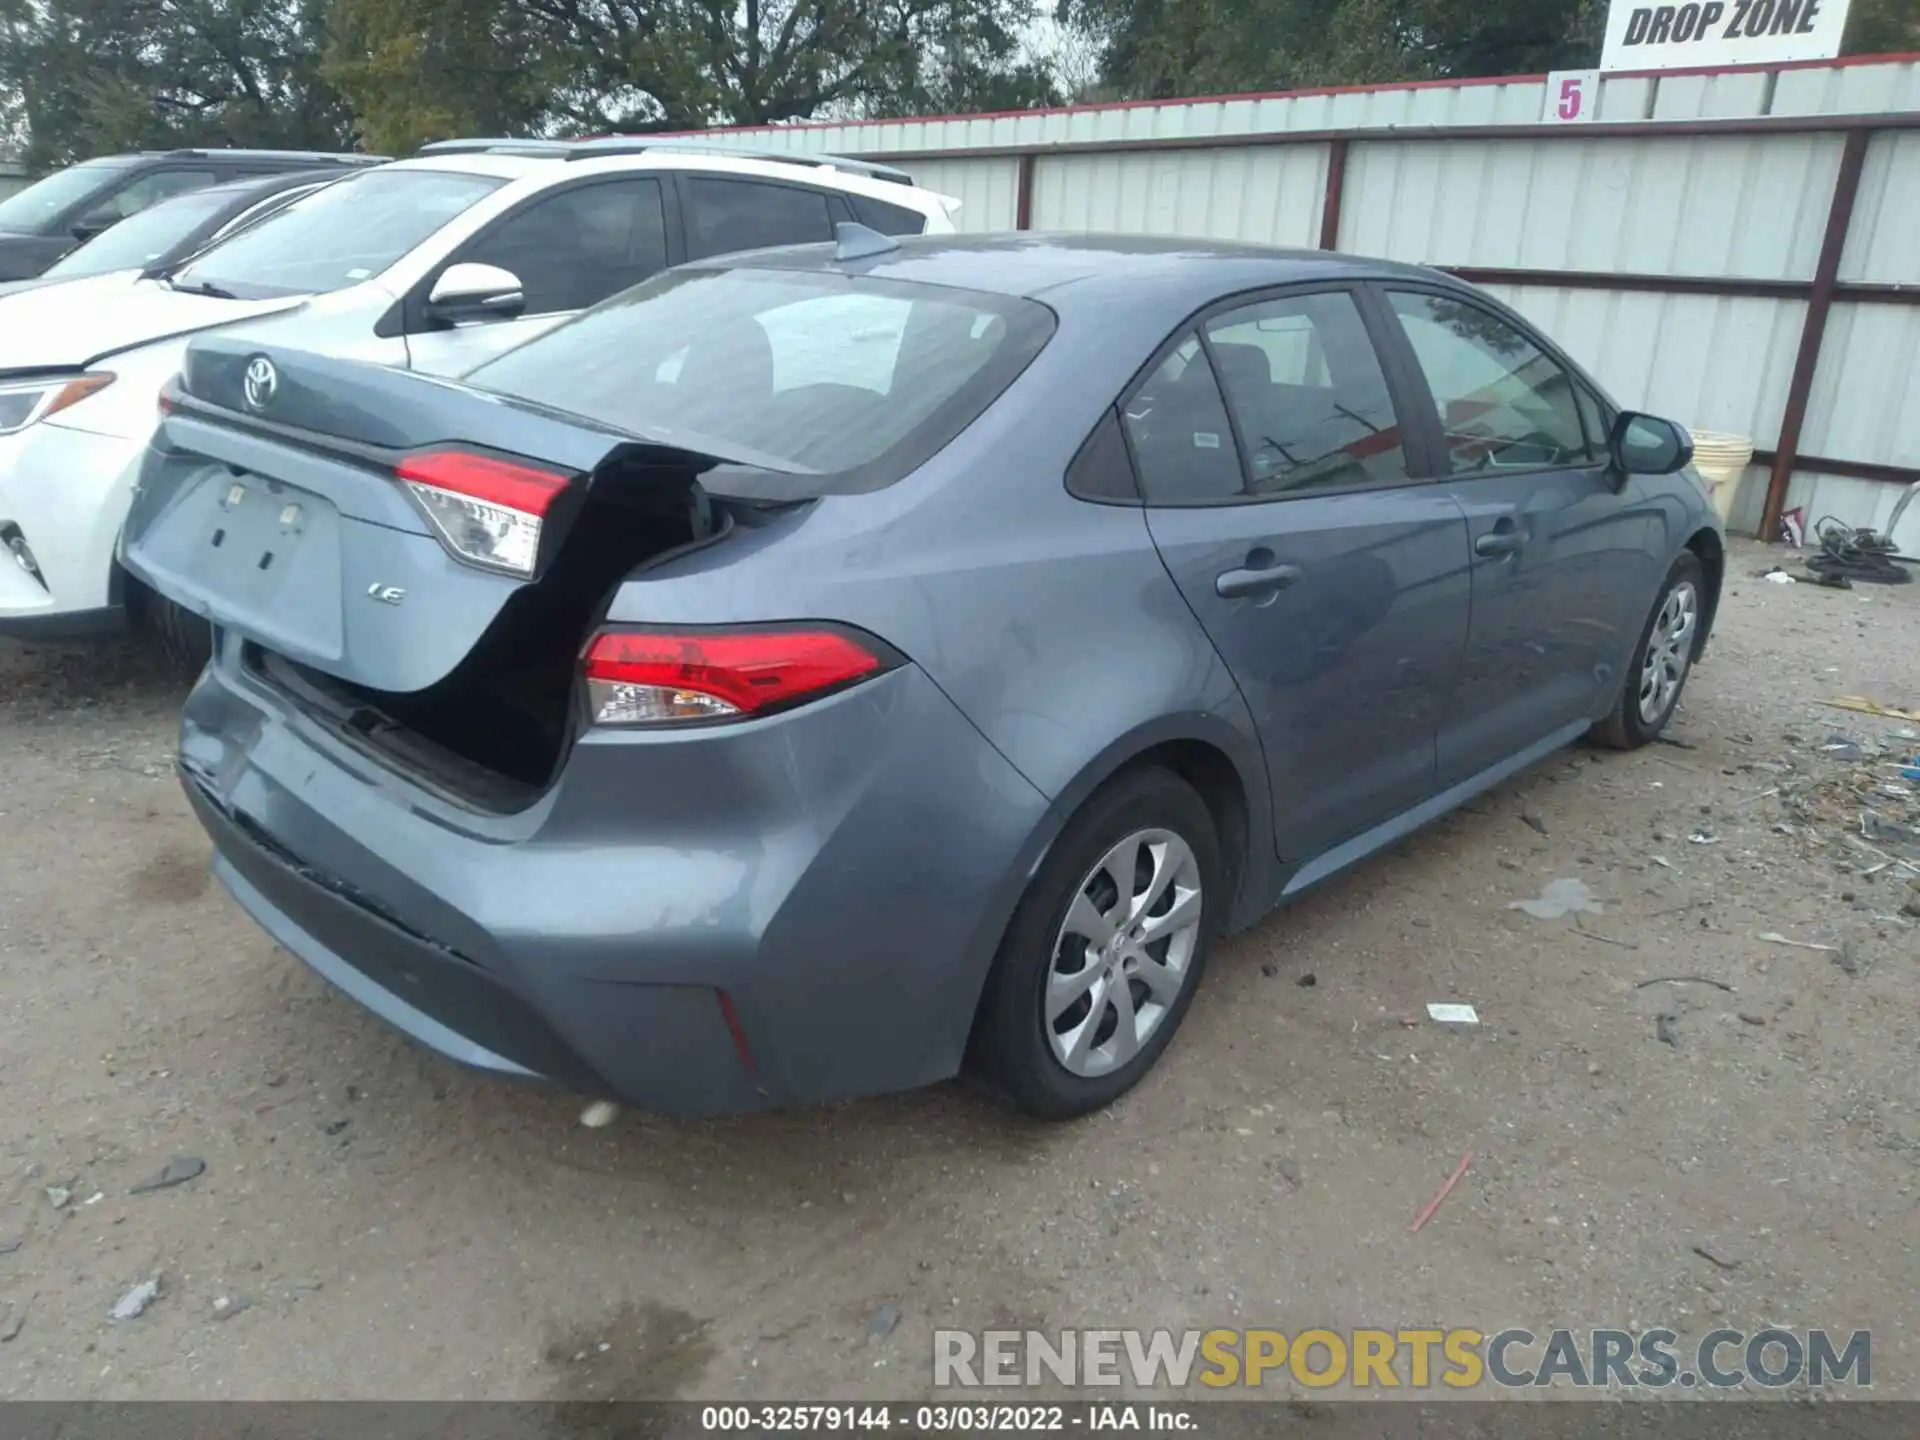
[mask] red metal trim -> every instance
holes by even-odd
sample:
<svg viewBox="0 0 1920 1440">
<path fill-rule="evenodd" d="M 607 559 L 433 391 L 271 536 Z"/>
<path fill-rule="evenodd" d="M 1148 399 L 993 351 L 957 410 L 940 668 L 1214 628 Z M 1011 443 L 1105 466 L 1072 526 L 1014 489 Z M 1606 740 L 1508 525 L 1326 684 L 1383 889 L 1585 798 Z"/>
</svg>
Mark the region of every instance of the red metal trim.
<svg viewBox="0 0 1920 1440">
<path fill-rule="evenodd" d="M 1015 229 L 1022 231 L 1031 230 L 1033 190 L 1036 159 L 1032 154 L 1019 156 L 1017 163 L 1016 182 Z"/>
<path fill-rule="evenodd" d="M 1846 460 L 1819 456 L 1799 455 L 1792 466 L 1798 471 L 1900 485 L 1920 484 L 1920 467 L 1912 467 Z M 1778 461 L 1778 452 L 1755 449 L 1752 464 L 1771 469 Z M 1763 529 L 1762 537 L 1767 538 L 1769 533 Z"/>
<path fill-rule="evenodd" d="M 1777 534 L 1807 412 L 1870 138 L 1866 129 L 1848 132 L 1832 197 L 1827 222 L 1786 402 L 1759 531 L 1761 539 L 1771 541 Z"/>
<path fill-rule="evenodd" d="M 808 121 L 775 126 L 761 125 L 716 127 L 703 131 L 665 132 L 662 138 L 709 134 L 867 127 L 913 123 L 939 123 L 1095 113 L 1123 110 L 1155 110 L 1177 105 L 1212 105 L 1310 98 L 1369 92 L 1475 88 L 1493 85 L 1545 83 L 1545 73 L 1508 76 L 1450 78 L 1369 85 L 1334 86 L 1272 92 L 1241 92 L 1150 100 L 1114 101 L 1021 110 L 923 116 L 900 116 L 842 121 Z M 1605 80 L 1657 78 L 1830 68 L 1838 69 L 1870 64 L 1920 64 L 1920 52 L 1900 52 L 1891 54 L 1850 56 L 1837 59 L 1659 71 L 1623 71 L 1604 74 Z"/>
<path fill-rule="evenodd" d="M 1319 246 L 1322 251 L 1338 250 L 1339 235 L 1345 186 L 1345 177 L 1350 142 L 1343 139 L 1330 142 L 1323 200 Z"/>
<path fill-rule="evenodd" d="M 1569 289 L 1804 300 L 1810 296 L 1811 282 L 1673 275 L 1517 269 L 1494 267 L 1440 267 L 1456 277 L 1475 284 L 1504 284 Z M 1916 292 L 1915 303 L 1920 303 L 1920 292 Z"/>
</svg>

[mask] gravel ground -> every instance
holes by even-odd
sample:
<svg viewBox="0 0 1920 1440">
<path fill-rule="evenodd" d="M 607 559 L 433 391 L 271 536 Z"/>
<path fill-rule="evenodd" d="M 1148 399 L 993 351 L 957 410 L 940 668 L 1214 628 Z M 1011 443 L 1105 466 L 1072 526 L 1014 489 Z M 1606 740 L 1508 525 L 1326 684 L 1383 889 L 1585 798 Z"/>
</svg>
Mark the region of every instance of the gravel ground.
<svg viewBox="0 0 1920 1440">
<path fill-rule="evenodd" d="M 1226 946 L 1160 1071 L 1109 1114 L 1065 1128 L 1027 1126 L 960 1086 L 823 1110 L 692 1124 L 628 1115 L 606 1130 L 581 1129 L 574 1100 L 464 1074 L 388 1031 L 275 948 L 207 878 L 208 849 L 169 773 L 175 687 L 129 649 L 0 649 L 0 1397 L 915 1397 L 931 1388 L 930 1330 L 939 1326 L 1606 1326 L 1871 1328 L 1876 1394 L 1920 1398 L 1920 1033 L 1913 1022 L 1920 939 L 1905 875 L 1844 839 L 1903 726 L 1818 705 L 1844 693 L 1920 708 L 1920 586 L 1849 593 L 1758 583 L 1763 551 L 1739 549 L 1719 639 L 1667 744 L 1626 757 L 1577 748 L 1551 760 Z M 1569 877 L 1590 886 L 1602 912 L 1543 921 L 1508 906 Z M 1410 1218 L 1469 1150 L 1473 1165 L 1426 1229 L 1410 1236 Z M 123 1293 L 157 1275 L 160 1294 L 137 1321 L 108 1320 Z M 1432 1000 L 1475 1004 L 1481 1025 L 1447 1029 L 1424 1018 Z M 130 1194 L 175 1156 L 205 1162 L 183 1184 Z M 1860 759 L 1822 748 L 1835 732 L 1865 743 Z M 869 1336 L 883 1306 L 901 1313 L 890 1334 Z M 1766 932 L 1836 950 L 1762 942 Z"/>
</svg>

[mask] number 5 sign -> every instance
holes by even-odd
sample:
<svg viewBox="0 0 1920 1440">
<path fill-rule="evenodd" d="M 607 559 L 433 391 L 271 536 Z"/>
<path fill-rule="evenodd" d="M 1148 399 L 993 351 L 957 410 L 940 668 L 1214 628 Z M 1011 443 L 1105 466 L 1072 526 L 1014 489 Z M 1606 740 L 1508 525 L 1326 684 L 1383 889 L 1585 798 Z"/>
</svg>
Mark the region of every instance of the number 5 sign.
<svg viewBox="0 0 1920 1440">
<path fill-rule="evenodd" d="M 1548 78 L 1545 107 L 1542 119 L 1544 123 L 1561 124 L 1590 123 L 1596 118 L 1601 74 L 1598 70 L 1553 72 Z"/>
</svg>

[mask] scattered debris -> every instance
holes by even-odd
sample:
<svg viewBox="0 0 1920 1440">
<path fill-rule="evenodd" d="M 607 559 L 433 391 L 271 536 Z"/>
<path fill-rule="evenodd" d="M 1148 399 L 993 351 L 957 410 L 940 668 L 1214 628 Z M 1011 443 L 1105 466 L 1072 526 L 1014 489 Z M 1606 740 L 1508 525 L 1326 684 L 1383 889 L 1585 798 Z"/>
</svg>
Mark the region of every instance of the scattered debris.
<svg viewBox="0 0 1920 1440">
<path fill-rule="evenodd" d="M 1860 971 L 1858 960 L 1850 943 L 1844 940 L 1831 956 L 1831 962 L 1849 977 L 1856 977 Z"/>
<path fill-rule="evenodd" d="M 329 1136 L 337 1136 L 349 1127 L 351 1121 L 346 1118 L 341 1118 L 322 1124 L 323 1133 Z"/>
<path fill-rule="evenodd" d="M 603 1128 L 613 1123 L 619 1113 L 619 1108 L 615 1103 L 603 1099 L 594 1101 L 587 1105 L 580 1116 L 580 1124 L 588 1128 Z"/>
<path fill-rule="evenodd" d="M 1297 1163 L 1290 1156 L 1280 1156 L 1274 1162 L 1274 1169 L 1284 1183 L 1291 1189 L 1299 1190 L 1301 1183 L 1301 1175 Z"/>
<path fill-rule="evenodd" d="M 1279 966 L 1273 962 L 1270 961 L 1261 963 L 1261 972 L 1264 977 L 1269 978 L 1275 978 L 1279 973 Z"/>
<path fill-rule="evenodd" d="M 1467 1171 L 1474 1157 L 1473 1152 L 1469 1151 L 1463 1157 L 1453 1172 L 1416 1216 L 1410 1227 L 1409 1234 L 1417 1234 L 1430 1220 Z"/>
<path fill-rule="evenodd" d="M 1677 975 L 1650 978 L 1636 983 L 1634 989 L 1643 989 L 1658 984 L 1700 984 L 1715 988 L 1725 993 L 1735 993 L 1734 987 L 1730 984 L 1708 977 L 1697 975 Z"/>
<path fill-rule="evenodd" d="M 1674 748 L 1690 751 L 1694 751 L 1699 748 L 1696 744 L 1662 734 L 1655 737 L 1658 743 Z"/>
<path fill-rule="evenodd" d="M 880 1307 L 871 1318 L 867 1328 L 866 1337 L 869 1344 L 875 1343 L 893 1332 L 900 1322 L 902 1315 L 900 1310 L 892 1304 L 885 1304 Z"/>
<path fill-rule="evenodd" d="M 1637 950 L 1641 947 L 1636 943 L 1622 940 L 1588 931 L 1581 926 L 1578 916 L 1575 916 L 1574 933 L 1585 939 L 1629 950 Z"/>
<path fill-rule="evenodd" d="M 17 1239 L 0 1243 L 0 1256 L 11 1254 L 19 1250 L 25 1242 L 20 1239 Z"/>
<path fill-rule="evenodd" d="M 1656 1018 L 1656 1036 L 1659 1041 L 1675 1049 L 1679 1049 L 1678 1029 L 1679 1015 L 1675 1013 L 1663 1013 Z"/>
<path fill-rule="evenodd" d="M 1696 845 L 1712 845 L 1720 843 L 1720 837 L 1710 831 L 1702 829 L 1695 831 L 1688 836 L 1689 842 Z"/>
<path fill-rule="evenodd" d="M 1859 741 L 1840 734 L 1829 735 L 1828 740 L 1821 747 L 1822 753 L 1832 760 L 1843 762 L 1856 762 L 1865 758 L 1865 750 Z"/>
<path fill-rule="evenodd" d="M 1841 696 L 1821 703 L 1829 707 L 1906 721 L 1920 722 L 1920 711 L 1908 710 L 1884 704 L 1867 697 Z"/>
<path fill-rule="evenodd" d="M 1434 1021 L 1445 1024 L 1478 1025 L 1480 1021 L 1474 1006 L 1467 1004 L 1443 1003 L 1430 1003 L 1426 1006 L 1429 1017 Z"/>
<path fill-rule="evenodd" d="M 1784 585 L 1791 585 L 1797 583 L 1794 577 L 1782 569 L 1776 568 L 1765 573 L 1761 578 L 1770 583 Z"/>
<path fill-rule="evenodd" d="M 1827 953 L 1835 952 L 1840 947 L 1829 945 L 1793 940 L 1783 935 L 1773 932 L 1765 932 L 1756 937 L 1762 942 L 1795 948 Z"/>
<path fill-rule="evenodd" d="M 69 1186 L 51 1186 L 46 1188 L 45 1194 L 55 1210 L 65 1209 L 71 1202 L 73 1194 Z"/>
<path fill-rule="evenodd" d="M 1764 1027 L 1767 1022 L 1765 1017 L 1753 1012 L 1741 1012 L 1738 1016 L 1739 1021 L 1744 1024 L 1756 1027 Z"/>
<path fill-rule="evenodd" d="M 1314 988 L 1317 984 L 1317 976 L 1311 972 L 1307 972 L 1298 977 L 1295 984 L 1301 988 Z"/>
<path fill-rule="evenodd" d="M 217 1297 L 211 1307 L 212 1313 L 211 1318 L 216 1321 L 225 1321 L 251 1307 L 251 1300 L 243 1295 Z"/>
<path fill-rule="evenodd" d="M 1704 1259 L 1717 1268 L 1724 1271 L 1730 1271 L 1738 1269 L 1741 1262 L 1737 1260 L 1729 1260 L 1715 1254 L 1703 1245 L 1696 1244 L 1691 1247 L 1692 1253 Z"/>
<path fill-rule="evenodd" d="M 1668 859 L 1659 855 L 1654 855 L 1650 857 L 1651 863 L 1665 869 L 1673 869 L 1674 867 Z"/>
<path fill-rule="evenodd" d="M 26 1300 L 9 1308 L 0 1319 L 0 1344 L 10 1343 L 18 1337 L 24 1327 L 30 1306 L 37 1297 L 37 1292 Z"/>
<path fill-rule="evenodd" d="M 1538 897 L 1509 903 L 1507 909 L 1522 911 L 1535 918 L 1548 920 L 1561 918 L 1575 912 L 1602 913 L 1602 907 L 1584 882 L 1576 878 L 1563 878 L 1549 882 Z"/>
<path fill-rule="evenodd" d="M 110 1312 L 110 1319 L 117 1322 L 125 1322 L 139 1318 L 160 1294 L 159 1278 L 155 1276 L 134 1286 L 117 1301 Z"/>
<path fill-rule="evenodd" d="M 200 1158 L 189 1156 L 176 1156 L 169 1160 L 161 1170 L 131 1187 L 128 1194 L 136 1195 L 153 1192 L 187 1183 L 204 1173 L 207 1164 Z"/>
<path fill-rule="evenodd" d="M 102 1201 L 106 1198 L 103 1192 L 96 1192 L 81 1203 L 85 1206 L 92 1206 Z"/>
<path fill-rule="evenodd" d="M 1520 820 L 1543 837 L 1548 836 L 1548 829 L 1543 820 L 1535 814 L 1529 813 L 1522 813 Z"/>
</svg>

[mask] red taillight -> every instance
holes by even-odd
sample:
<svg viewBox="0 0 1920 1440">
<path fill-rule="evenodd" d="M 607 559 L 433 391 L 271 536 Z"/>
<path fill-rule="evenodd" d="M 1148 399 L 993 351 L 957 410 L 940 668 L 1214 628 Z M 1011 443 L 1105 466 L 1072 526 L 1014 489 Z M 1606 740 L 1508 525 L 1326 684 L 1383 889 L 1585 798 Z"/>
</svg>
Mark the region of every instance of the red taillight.
<svg viewBox="0 0 1920 1440">
<path fill-rule="evenodd" d="M 534 572 L 544 516 L 568 483 L 565 476 L 514 461 L 449 449 L 410 456 L 400 462 L 395 471 L 449 549 L 471 563 L 525 577 Z"/>
<path fill-rule="evenodd" d="M 593 639 L 584 661 L 594 724 L 629 725 L 725 719 L 783 707 L 856 681 L 886 668 L 881 656 L 839 631 L 795 629 L 746 632 L 605 632 Z"/>
</svg>

